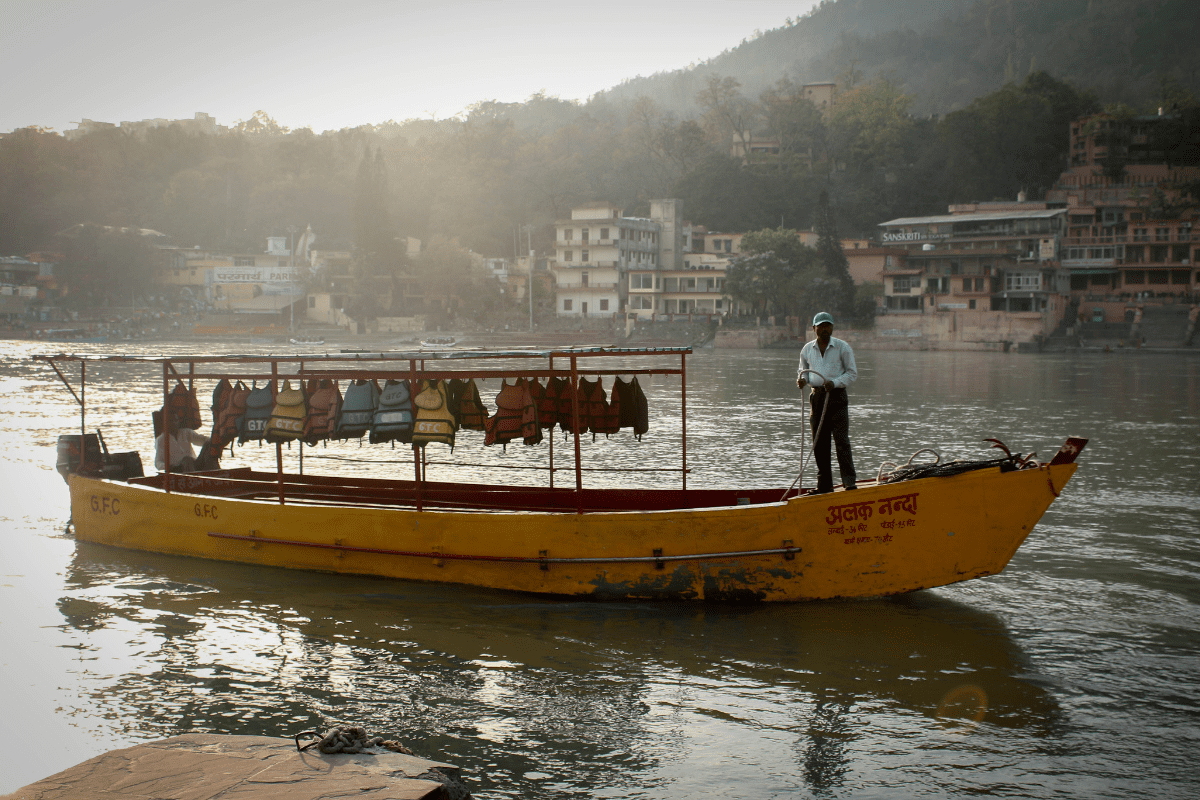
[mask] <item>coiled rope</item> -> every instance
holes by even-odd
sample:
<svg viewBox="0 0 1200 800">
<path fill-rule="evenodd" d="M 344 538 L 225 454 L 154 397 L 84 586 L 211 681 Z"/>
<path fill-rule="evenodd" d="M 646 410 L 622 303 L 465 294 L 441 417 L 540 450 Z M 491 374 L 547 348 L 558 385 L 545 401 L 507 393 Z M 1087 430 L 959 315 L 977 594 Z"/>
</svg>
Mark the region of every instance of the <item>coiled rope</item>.
<svg viewBox="0 0 1200 800">
<path fill-rule="evenodd" d="M 363 726 L 335 726 L 323 734 L 315 730 L 298 733 L 293 736 L 299 751 L 303 752 L 315 746 L 321 753 L 328 754 L 344 753 L 348 754 L 365 753 L 379 753 L 385 751 L 395 752 L 412 755 L 412 751 L 398 741 L 386 740 L 382 737 L 371 737 Z M 316 739 L 303 746 L 299 745 L 301 737 L 312 737 Z"/>
</svg>

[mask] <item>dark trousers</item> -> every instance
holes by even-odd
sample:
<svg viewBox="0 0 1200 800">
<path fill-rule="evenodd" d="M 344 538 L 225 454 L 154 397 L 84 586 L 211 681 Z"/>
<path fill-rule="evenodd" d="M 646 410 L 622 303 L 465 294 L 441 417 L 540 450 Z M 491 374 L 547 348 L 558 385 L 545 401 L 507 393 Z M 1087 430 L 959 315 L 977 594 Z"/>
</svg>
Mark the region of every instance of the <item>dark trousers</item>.
<svg viewBox="0 0 1200 800">
<path fill-rule="evenodd" d="M 810 423 L 814 438 L 814 450 L 818 471 L 817 492 L 831 492 L 833 487 L 831 457 L 831 441 L 835 447 L 843 485 L 856 485 L 856 475 L 849 437 L 848 397 L 845 389 L 832 389 L 827 391 L 813 391 L 810 396 L 811 408 Z M 828 407 L 822 426 L 820 419 L 827 403 Z"/>
</svg>

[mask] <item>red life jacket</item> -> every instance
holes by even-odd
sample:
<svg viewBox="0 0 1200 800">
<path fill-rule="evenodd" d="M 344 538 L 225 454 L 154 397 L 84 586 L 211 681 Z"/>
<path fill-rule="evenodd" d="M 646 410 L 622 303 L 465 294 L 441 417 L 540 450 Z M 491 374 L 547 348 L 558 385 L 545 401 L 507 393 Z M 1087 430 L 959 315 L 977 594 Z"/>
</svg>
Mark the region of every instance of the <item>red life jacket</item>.
<svg viewBox="0 0 1200 800">
<path fill-rule="evenodd" d="M 451 396 L 450 401 L 451 411 L 455 413 L 460 428 L 471 430 L 485 430 L 485 422 L 488 417 L 479 394 L 478 388 L 473 379 L 469 379 L 464 383 L 457 380 L 451 380 Z"/>
<path fill-rule="evenodd" d="M 168 410 L 175 415 L 180 428 L 187 428 L 198 431 L 202 426 L 199 404 L 194 389 L 188 389 L 180 379 L 170 394 L 167 401 Z"/>
<path fill-rule="evenodd" d="M 537 416 L 537 409 L 525 380 L 520 378 L 512 385 L 504 383 L 496 398 L 497 412 L 487 419 L 486 428 L 485 447 L 497 443 L 505 444 L 521 437 L 526 445 L 538 444 L 543 438 Z"/>
<path fill-rule="evenodd" d="M 603 433 L 607 436 L 618 432 L 620 428 L 620 417 L 621 401 L 614 384 L 614 390 L 609 398 L 603 415 L 599 418 L 593 418 L 593 431 L 597 433 Z M 597 385 L 599 393 L 603 396 L 605 392 L 599 379 Z"/>
<path fill-rule="evenodd" d="M 583 395 L 579 393 L 569 380 L 563 380 L 557 398 L 558 421 L 561 428 L 565 434 L 573 433 L 575 414 L 573 401 L 578 393 L 578 416 L 579 432 L 584 433 L 588 430 L 590 421 L 587 404 Z"/>
<path fill-rule="evenodd" d="M 605 419 L 608 413 L 608 405 L 605 392 L 600 380 L 591 381 L 585 378 L 580 378 L 579 385 L 580 406 L 587 409 L 588 427 L 583 429 L 583 423 L 581 418 L 581 433 L 585 430 L 591 431 L 593 434 L 606 432 L 605 427 Z"/>
<path fill-rule="evenodd" d="M 551 429 L 560 422 L 559 399 L 564 387 L 569 384 L 567 380 L 552 376 L 548 380 L 540 398 L 535 396 L 538 407 L 539 422 L 543 429 Z"/>
</svg>

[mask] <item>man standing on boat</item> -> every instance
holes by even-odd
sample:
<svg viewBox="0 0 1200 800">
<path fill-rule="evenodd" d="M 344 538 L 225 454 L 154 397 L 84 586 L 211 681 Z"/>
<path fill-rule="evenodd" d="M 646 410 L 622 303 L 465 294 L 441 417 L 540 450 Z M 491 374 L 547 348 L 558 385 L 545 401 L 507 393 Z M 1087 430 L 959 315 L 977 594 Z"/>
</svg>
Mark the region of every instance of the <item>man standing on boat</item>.
<svg viewBox="0 0 1200 800">
<path fill-rule="evenodd" d="M 817 493 L 832 492 L 831 440 L 835 448 L 844 489 L 856 489 L 856 476 L 849 437 L 849 425 L 847 387 L 857 379 L 857 370 L 852 348 L 843 340 L 832 337 L 834 319 L 827 311 L 814 315 L 813 328 L 817 337 L 802 348 L 798 370 L 797 387 L 812 386 L 810 423 L 814 440 L 814 450 L 818 471 Z"/>
</svg>

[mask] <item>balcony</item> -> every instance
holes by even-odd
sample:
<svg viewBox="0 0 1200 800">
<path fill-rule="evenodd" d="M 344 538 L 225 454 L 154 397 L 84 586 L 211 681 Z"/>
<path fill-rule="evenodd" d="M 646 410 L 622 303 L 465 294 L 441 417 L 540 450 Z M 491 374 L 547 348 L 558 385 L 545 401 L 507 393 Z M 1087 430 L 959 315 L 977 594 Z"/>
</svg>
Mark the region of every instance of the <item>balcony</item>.
<svg viewBox="0 0 1200 800">
<path fill-rule="evenodd" d="M 617 283 L 604 283 L 590 282 L 586 284 L 580 283 L 561 283 L 556 286 L 558 291 L 567 291 L 578 292 L 597 291 L 612 292 L 616 290 L 618 285 Z"/>
</svg>

